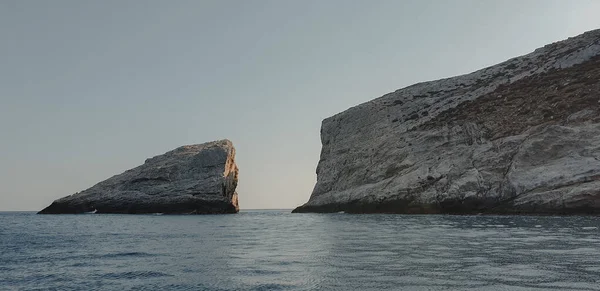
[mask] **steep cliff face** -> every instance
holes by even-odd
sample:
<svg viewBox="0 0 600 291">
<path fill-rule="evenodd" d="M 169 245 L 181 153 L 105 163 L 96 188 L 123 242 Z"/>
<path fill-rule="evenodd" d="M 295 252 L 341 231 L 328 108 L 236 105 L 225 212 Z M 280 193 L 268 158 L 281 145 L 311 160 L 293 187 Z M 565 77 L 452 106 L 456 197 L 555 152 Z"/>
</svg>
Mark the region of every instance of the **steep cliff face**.
<svg viewBox="0 0 600 291">
<path fill-rule="evenodd" d="M 238 168 L 235 162 L 235 150 L 229 139 L 196 145 L 182 146 L 172 151 L 146 160 L 144 164 L 121 174 L 112 177 L 84 191 L 56 200 L 49 206 L 41 211 L 40 214 L 79 213 L 93 212 L 98 213 L 120 213 L 135 214 L 148 213 L 193 214 L 235 213 L 239 210 L 236 190 L 238 178 Z"/>
<path fill-rule="evenodd" d="M 416 84 L 347 110 L 323 121 L 321 132 L 322 150 L 317 170 L 317 183 L 308 202 L 293 211 L 297 212 L 412 213 L 537 213 L 541 214 L 600 213 L 600 29 L 566 40 L 548 45 L 531 53 L 473 73 L 452 78 Z"/>
</svg>

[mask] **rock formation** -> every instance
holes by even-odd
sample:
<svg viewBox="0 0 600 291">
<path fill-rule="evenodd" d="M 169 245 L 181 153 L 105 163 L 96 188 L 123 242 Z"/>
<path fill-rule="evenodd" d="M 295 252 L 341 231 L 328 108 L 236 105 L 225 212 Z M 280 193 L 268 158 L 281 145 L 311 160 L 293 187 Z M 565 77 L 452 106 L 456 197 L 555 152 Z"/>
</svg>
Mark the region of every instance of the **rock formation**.
<svg viewBox="0 0 600 291">
<path fill-rule="evenodd" d="M 147 159 L 144 164 L 121 174 L 112 177 L 84 191 L 54 201 L 51 205 L 38 213 L 45 214 L 55 214 L 66 213 L 73 214 L 90 212 L 101 213 L 120 213 L 133 214 L 154 213 L 177 214 L 204 214 L 237 213 L 239 209 L 236 189 L 238 178 L 238 169 L 235 163 L 235 150 L 229 139 L 196 145 L 183 146 L 159 156 Z"/>
<path fill-rule="evenodd" d="M 357 106 L 324 120 L 321 129 L 322 151 L 317 170 L 317 182 L 309 201 L 293 212 L 410 213 L 449 213 L 464 214 L 487 213 L 510 214 L 600 214 L 600 29 L 537 49 L 531 53 L 470 74 L 413 85 Z"/>
</svg>

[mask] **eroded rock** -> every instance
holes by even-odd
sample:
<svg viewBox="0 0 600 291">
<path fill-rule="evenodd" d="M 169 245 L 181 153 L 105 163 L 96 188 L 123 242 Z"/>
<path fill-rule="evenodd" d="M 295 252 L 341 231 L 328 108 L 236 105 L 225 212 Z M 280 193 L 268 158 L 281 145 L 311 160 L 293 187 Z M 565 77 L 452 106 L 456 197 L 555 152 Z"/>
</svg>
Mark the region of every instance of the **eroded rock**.
<svg viewBox="0 0 600 291">
<path fill-rule="evenodd" d="M 237 213 L 239 209 L 236 190 L 238 178 L 238 168 L 235 162 L 235 149 L 229 139 L 201 144 L 183 146 L 159 156 L 147 159 L 144 164 L 103 181 L 84 191 L 54 201 L 51 205 L 39 212 L 41 214 L 73 214 L 90 212 L 101 213 L 120 213 L 133 214 L 154 213 L 177 214 L 206 214 Z"/>
<path fill-rule="evenodd" d="M 531 53 L 473 73 L 441 80 L 416 84 L 352 108 L 324 120 L 321 127 L 322 153 L 317 169 L 317 183 L 308 202 L 293 211 L 297 212 L 414 213 L 524 213 L 541 214 L 600 213 L 600 65 L 600 29 L 567 40 L 548 45 Z"/>
</svg>

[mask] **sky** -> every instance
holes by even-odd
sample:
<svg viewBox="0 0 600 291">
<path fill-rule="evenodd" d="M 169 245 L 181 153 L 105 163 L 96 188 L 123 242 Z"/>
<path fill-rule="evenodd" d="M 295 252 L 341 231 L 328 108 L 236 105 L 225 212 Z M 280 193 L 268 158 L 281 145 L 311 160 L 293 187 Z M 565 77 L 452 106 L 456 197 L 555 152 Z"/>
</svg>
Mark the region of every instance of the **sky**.
<svg viewBox="0 0 600 291">
<path fill-rule="evenodd" d="M 237 152 L 236 161 L 240 169 L 238 192 L 241 209 L 293 208 L 307 202 L 316 181 L 315 171 L 320 155 L 320 126 L 323 119 L 357 105 L 414 83 L 468 73 L 532 51 L 541 46 L 600 27 L 600 0 L 509 0 L 497 1 L 463 0 L 368 1 L 364 0 L 217 0 L 211 1 L 91 0 L 0 0 L 0 211 L 40 210 L 56 199 L 86 189 L 107 178 L 143 163 L 145 159 L 184 145 L 228 138 L 234 143 Z"/>
</svg>

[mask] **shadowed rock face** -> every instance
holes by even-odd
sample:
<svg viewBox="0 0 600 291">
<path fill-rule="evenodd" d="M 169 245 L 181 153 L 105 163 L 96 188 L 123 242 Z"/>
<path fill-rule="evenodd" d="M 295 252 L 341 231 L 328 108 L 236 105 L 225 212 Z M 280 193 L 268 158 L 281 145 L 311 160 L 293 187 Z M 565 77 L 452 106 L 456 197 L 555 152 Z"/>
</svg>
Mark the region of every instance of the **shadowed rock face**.
<svg viewBox="0 0 600 291">
<path fill-rule="evenodd" d="M 308 202 L 293 211 L 298 212 L 405 213 L 449 213 L 462 214 L 485 213 L 556 214 L 600 214 L 600 29 L 567 40 L 548 45 L 531 53 L 473 73 L 452 78 L 417 84 L 349 109 L 323 121 L 321 132 L 322 150 L 317 172 L 317 183 Z"/>
<path fill-rule="evenodd" d="M 150 213 L 181 214 L 206 214 L 237 213 L 239 209 L 236 190 L 238 178 L 238 169 L 235 163 L 235 149 L 228 139 L 196 145 L 183 146 L 159 156 L 147 159 L 144 164 L 103 181 L 84 191 L 54 201 L 51 205 L 39 212 L 41 214 L 75 214 L 88 212 L 137 214 Z"/>
</svg>

